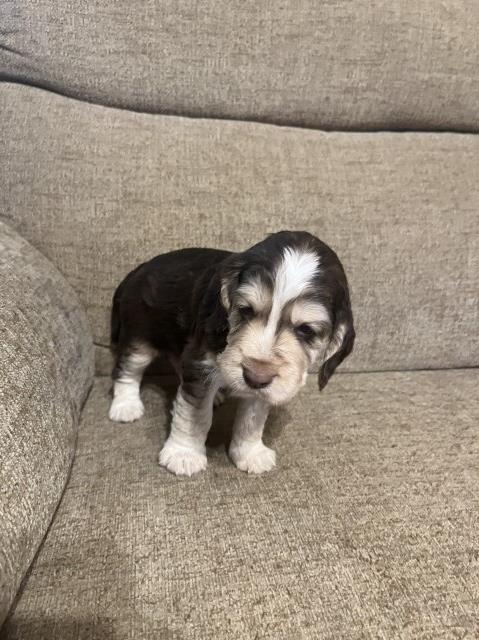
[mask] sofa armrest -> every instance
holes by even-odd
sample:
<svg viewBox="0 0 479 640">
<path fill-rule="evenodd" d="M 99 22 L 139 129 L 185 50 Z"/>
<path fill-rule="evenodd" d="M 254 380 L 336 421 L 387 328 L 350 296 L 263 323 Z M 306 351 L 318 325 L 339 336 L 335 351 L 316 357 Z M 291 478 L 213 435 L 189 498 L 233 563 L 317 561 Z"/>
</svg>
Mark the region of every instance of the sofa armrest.
<svg viewBox="0 0 479 640">
<path fill-rule="evenodd" d="M 0 222 L 0 626 L 4 619 L 26 572 L 46 532 L 63 491 L 74 452 L 79 414 L 93 379 L 93 344 L 85 315 L 73 291 L 53 265 L 26 241 L 4 224 Z"/>
</svg>

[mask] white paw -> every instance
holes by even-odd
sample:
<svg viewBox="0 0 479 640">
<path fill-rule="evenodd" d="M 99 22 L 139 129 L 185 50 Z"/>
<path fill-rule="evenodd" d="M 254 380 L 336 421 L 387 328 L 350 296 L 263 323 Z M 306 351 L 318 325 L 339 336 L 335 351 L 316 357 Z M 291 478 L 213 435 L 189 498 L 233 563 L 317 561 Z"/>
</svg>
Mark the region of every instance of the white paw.
<svg viewBox="0 0 479 640">
<path fill-rule="evenodd" d="M 110 407 L 109 414 L 110 420 L 117 422 L 131 422 L 141 418 L 144 412 L 144 407 L 140 398 L 125 398 L 117 397 L 114 398 Z"/>
<path fill-rule="evenodd" d="M 179 475 L 191 476 L 205 469 L 207 465 L 207 459 L 205 453 L 183 446 L 173 443 L 168 439 L 159 454 L 159 464 L 167 469 L 174 474 Z"/>
<path fill-rule="evenodd" d="M 276 465 L 276 455 L 275 451 L 266 447 L 261 441 L 253 444 L 246 442 L 231 445 L 229 453 L 231 458 L 238 469 L 250 473 L 260 474 L 264 472 L 269 471 Z"/>
</svg>

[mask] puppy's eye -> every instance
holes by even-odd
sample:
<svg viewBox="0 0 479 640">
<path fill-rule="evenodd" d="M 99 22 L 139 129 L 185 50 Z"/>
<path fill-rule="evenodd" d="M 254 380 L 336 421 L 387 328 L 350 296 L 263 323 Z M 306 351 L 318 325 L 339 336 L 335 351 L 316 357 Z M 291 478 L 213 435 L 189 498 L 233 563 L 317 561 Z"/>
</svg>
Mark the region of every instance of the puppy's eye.
<svg viewBox="0 0 479 640">
<path fill-rule="evenodd" d="M 238 308 L 238 311 L 240 315 L 243 320 L 247 320 L 251 319 L 255 316 L 255 312 L 252 306 L 242 306 Z"/>
<path fill-rule="evenodd" d="M 295 327 L 294 330 L 298 338 L 306 342 L 311 342 L 316 336 L 316 331 L 308 324 L 304 323 Z"/>
</svg>

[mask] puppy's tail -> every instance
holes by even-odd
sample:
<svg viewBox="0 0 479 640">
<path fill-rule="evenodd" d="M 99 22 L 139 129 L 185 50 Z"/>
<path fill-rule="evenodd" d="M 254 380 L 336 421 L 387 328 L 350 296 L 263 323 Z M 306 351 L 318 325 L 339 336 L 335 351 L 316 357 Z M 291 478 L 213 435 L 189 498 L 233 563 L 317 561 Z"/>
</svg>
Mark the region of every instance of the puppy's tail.
<svg viewBox="0 0 479 640">
<path fill-rule="evenodd" d="M 121 332 L 121 322 L 120 305 L 122 296 L 125 288 L 132 278 L 144 265 L 141 264 L 127 275 L 117 288 L 113 296 L 110 323 L 110 335 L 111 345 L 114 347 L 119 344 Z"/>
<path fill-rule="evenodd" d="M 121 295 L 123 288 L 124 283 L 122 282 L 118 287 L 115 292 L 113 297 L 111 313 L 110 326 L 110 337 L 112 346 L 116 346 L 119 341 L 121 328 L 120 309 L 120 305 Z"/>
</svg>

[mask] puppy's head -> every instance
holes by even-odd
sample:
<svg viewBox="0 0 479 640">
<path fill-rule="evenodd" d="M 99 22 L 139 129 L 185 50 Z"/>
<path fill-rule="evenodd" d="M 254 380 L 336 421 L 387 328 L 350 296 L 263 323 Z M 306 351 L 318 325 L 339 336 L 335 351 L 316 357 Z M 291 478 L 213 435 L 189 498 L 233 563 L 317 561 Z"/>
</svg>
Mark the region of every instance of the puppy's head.
<svg viewBox="0 0 479 640">
<path fill-rule="evenodd" d="M 226 261 L 221 279 L 221 302 L 228 315 L 229 330 L 226 347 L 216 360 L 225 380 L 238 396 L 258 395 L 272 404 L 281 404 L 291 399 L 305 382 L 309 368 L 319 359 L 319 388 L 323 389 L 336 368 L 352 350 L 355 336 L 347 280 L 338 257 L 329 247 L 313 236 L 304 232 L 281 232 L 270 236 L 244 253 L 234 255 Z"/>
</svg>

